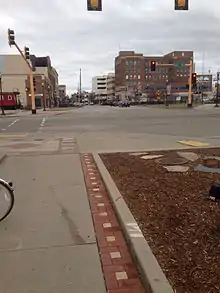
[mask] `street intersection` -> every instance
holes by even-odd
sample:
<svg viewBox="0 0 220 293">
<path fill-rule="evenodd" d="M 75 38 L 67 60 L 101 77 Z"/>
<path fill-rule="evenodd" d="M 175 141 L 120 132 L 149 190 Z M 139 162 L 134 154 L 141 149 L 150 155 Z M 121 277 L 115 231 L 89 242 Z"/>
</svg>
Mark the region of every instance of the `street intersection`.
<svg viewBox="0 0 220 293">
<path fill-rule="evenodd" d="M 142 151 L 166 149 L 187 148 L 187 145 L 180 144 L 178 140 L 187 140 L 207 143 L 210 146 L 220 146 L 219 126 L 220 122 L 220 113 L 218 109 L 162 109 L 147 107 L 133 107 L 126 109 L 95 106 L 89 106 L 57 115 L 46 112 L 35 115 L 20 115 L 0 117 L 0 153 L 7 156 L 0 165 L 1 177 L 14 182 L 16 202 L 11 214 L 4 222 L 0 223 L 0 253 L 1 257 L 0 272 L 1 276 L 0 289 L 1 293 L 25 293 L 30 292 L 65 293 L 106 292 L 103 276 L 99 259 L 99 254 L 83 174 L 81 169 L 80 154 L 87 153 L 129 151 Z"/>
</svg>

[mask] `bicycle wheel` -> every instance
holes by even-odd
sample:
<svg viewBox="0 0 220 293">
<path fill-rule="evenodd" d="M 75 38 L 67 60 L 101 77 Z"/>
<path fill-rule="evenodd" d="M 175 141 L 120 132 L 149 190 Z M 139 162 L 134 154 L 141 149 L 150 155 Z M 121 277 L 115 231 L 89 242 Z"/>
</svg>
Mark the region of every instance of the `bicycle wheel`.
<svg viewBox="0 0 220 293">
<path fill-rule="evenodd" d="M 13 207 L 14 203 L 14 195 L 13 188 L 5 181 L 1 179 L 0 180 L 0 221 L 4 220 L 9 214 L 11 211 Z"/>
</svg>

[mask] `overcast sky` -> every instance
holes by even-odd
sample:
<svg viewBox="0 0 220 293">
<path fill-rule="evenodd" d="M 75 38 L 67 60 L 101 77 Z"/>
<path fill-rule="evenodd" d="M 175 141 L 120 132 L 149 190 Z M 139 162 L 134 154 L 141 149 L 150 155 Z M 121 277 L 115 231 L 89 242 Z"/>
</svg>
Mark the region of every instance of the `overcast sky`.
<svg viewBox="0 0 220 293">
<path fill-rule="evenodd" d="M 79 79 L 79 67 L 83 68 L 83 89 L 91 89 L 91 80 L 93 76 L 114 71 L 114 59 L 119 50 L 133 50 L 148 55 L 165 54 L 174 50 L 194 50 L 195 54 L 196 70 L 201 73 L 203 66 L 203 58 L 205 71 L 211 70 L 215 73 L 220 67 L 220 9 L 219 0 L 190 0 L 189 11 L 174 11 L 174 0 L 103 0 L 103 12 L 87 12 L 87 0 L 39 0 L 35 1 L 27 0 L 0 0 L 0 54 L 9 53 L 16 53 L 15 48 L 9 48 L 7 41 L 7 31 L 9 27 L 15 30 L 17 43 L 22 47 L 26 45 L 30 47 L 31 52 L 37 56 L 49 55 L 52 61 L 52 65 L 58 70 L 60 83 L 66 84 L 69 92 L 77 90 Z"/>
</svg>

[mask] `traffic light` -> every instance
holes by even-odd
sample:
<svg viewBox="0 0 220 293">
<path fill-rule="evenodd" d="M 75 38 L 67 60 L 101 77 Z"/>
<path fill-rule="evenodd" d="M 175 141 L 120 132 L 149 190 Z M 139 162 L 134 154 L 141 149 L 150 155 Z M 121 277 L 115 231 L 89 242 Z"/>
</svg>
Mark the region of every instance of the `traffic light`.
<svg viewBox="0 0 220 293">
<path fill-rule="evenodd" d="M 188 0 L 175 0 L 175 10 L 188 10 Z"/>
<path fill-rule="evenodd" d="M 102 0 L 87 0 L 87 10 L 90 11 L 102 11 Z"/>
<path fill-rule="evenodd" d="M 30 59 L 30 52 L 28 47 L 24 47 L 24 53 L 25 57 L 27 60 Z"/>
<path fill-rule="evenodd" d="M 36 80 L 37 79 L 33 78 L 34 91 L 35 93 L 36 91 Z"/>
<path fill-rule="evenodd" d="M 15 39 L 14 30 L 12 30 L 8 29 L 8 40 L 9 46 L 15 45 Z"/>
<path fill-rule="evenodd" d="M 151 61 L 151 71 L 154 72 L 156 71 L 156 61 Z"/>
<path fill-rule="evenodd" d="M 192 73 L 192 85 L 196 85 L 197 83 L 197 74 L 196 73 Z"/>
</svg>

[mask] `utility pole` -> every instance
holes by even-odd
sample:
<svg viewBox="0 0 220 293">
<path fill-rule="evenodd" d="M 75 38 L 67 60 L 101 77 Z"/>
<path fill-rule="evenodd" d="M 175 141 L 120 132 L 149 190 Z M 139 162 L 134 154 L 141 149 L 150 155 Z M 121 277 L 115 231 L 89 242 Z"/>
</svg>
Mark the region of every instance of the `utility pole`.
<svg viewBox="0 0 220 293">
<path fill-rule="evenodd" d="M 8 41 L 10 48 L 13 44 L 15 46 L 24 60 L 28 67 L 30 72 L 29 74 L 30 82 L 31 99 L 32 109 L 32 114 L 36 114 L 35 96 L 34 89 L 33 75 L 34 69 L 27 60 L 30 59 L 29 48 L 25 47 L 24 50 L 24 54 L 21 50 L 15 41 L 15 39 L 14 30 L 12 30 L 8 29 Z"/>
<path fill-rule="evenodd" d="M 217 72 L 217 85 L 216 98 L 216 102 L 215 107 L 219 107 L 218 103 L 219 93 L 219 82 L 220 72 Z"/>
<path fill-rule="evenodd" d="M 81 72 L 81 67 L 80 70 L 80 79 L 79 92 L 80 101 L 81 101 L 81 97 L 82 87 Z"/>
<path fill-rule="evenodd" d="M 2 115 L 4 116 L 5 115 L 3 102 L 4 100 L 2 88 L 2 76 L 0 72 L 0 88 L 1 102 L 1 107 Z"/>
<path fill-rule="evenodd" d="M 189 83 L 189 87 L 188 98 L 188 102 L 187 106 L 188 108 L 192 108 L 192 76 L 193 66 L 193 62 L 194 61 L 190 60 L 190 70 Z"/>
</svg>

